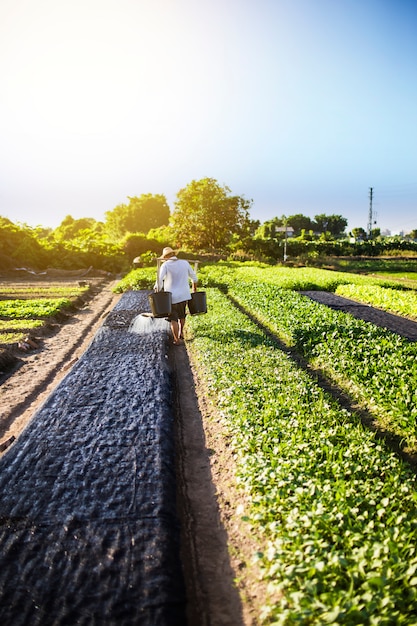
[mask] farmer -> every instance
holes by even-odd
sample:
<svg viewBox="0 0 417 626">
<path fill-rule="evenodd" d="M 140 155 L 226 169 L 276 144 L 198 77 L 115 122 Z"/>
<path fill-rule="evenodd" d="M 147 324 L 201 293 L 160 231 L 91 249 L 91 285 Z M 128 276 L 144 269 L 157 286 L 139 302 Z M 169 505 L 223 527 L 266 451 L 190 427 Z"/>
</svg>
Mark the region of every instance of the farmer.
<svg viewBox="0 0 417 626">
<path fill-rule="evenodd" d="M 197 284 L 198 280 L 196 275 L 190 264 L 185 260 L 178 259 L 174 250 L 170 247 L 165 247 L 162 252 L 160 259 L 165 261 L 162 265 L 159 274 L 159 283 L 158 280 L 155 286 L 159 292 L 163 287 L 165 291 L 172 293 L 172 308 L 171 313 L 167 318 L 171 324 L 171 328 L 175 345 L 179 345 L 183 343 L 183 333 L 186 317 L 186 302 L 191 299 L 189 280 L 191 278 L 193 292 L 197 292 Z"/>
</svg>

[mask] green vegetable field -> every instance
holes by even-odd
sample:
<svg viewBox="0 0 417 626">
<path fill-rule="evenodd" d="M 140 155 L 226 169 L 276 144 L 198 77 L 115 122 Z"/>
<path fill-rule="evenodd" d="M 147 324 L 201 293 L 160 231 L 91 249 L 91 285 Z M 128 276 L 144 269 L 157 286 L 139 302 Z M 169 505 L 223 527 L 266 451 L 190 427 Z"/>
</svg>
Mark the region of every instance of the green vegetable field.
<svg viewBox="0 0 417 626">
<path fill-rule="evenodd" d="M 314 302 L 297 292 L 307 290 L 329 290 L 360 301 L 384 302 L 387 310 L 398 310 L 398 296 L 404 303 L 403 314 L 415 318 L 415 293 L 387 279 L 305 268 L 276 268 L 251 264 L 219 264 L 200 268 L 200 288 L 207 290 L 208 314 L 188 318 L 188 346 L 214 406 L 221 416 L 225 433 L 230 436 L 236 461 L 238 487 L 246 492 L 251 507 L 241 514 L 259 543 L 255 557 L 268 590 L 259 618 L 261 624 L 288 625 L 356 624 L 361 625 L 416 624 L 417 604 L 417 499 L 415 470 L 387 445 L 392 433 L 411 456 L 417 453 L 417 345 L 391 332 Z M 318 371 L 337 389 L 352 400 L 349 408 L 319 383 Z M 364 425 L 360 417 L 362 408 L 371 414 L 382 437 Z M 124 279 L 130 289 L 135 281 L 147 278 L 134 273 Z"/>
<path fill-rule="evenodd" d="M 52 284 L 41 286 L 1 283 L 0 288 L 0 345 L 6 346 L 22 339 L 25 333 L 42 327 L 45 321 L 68 309 L 78 297 L 82 296 L 89 290 L 88 286 L 81 287 L 73 285 Z"/>
</svg>

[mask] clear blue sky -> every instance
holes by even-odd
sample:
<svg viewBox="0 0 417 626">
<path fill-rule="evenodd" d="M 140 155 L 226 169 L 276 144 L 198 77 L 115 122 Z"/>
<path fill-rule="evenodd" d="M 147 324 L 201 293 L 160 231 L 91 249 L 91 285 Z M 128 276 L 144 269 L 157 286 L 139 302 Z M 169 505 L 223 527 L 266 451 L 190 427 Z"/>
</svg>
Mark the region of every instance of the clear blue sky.
<svg viewBox="0 0 417 626">
<path fill-rule="evenodd" d="M 67 214 L 104 220 L 104 214 L 131 196 L 147 193 L 164 193 L 172 209 L 177 192 L 194 179 L 210 177 L 231 188 L 233 193 L 254 200 L 250 217 L 264 221 L 273 217 L 301 213 L 312 217 L 319 213 L 340 214 L 347 218 L 349 228 L 368 225 L 369 187 L 373 187 L 377 227 L 395 232 L 417 228 L 417 1 L 408 0 L 0 0 L 0 215 L 32 225 L 57 226 Z"/>
</svg>

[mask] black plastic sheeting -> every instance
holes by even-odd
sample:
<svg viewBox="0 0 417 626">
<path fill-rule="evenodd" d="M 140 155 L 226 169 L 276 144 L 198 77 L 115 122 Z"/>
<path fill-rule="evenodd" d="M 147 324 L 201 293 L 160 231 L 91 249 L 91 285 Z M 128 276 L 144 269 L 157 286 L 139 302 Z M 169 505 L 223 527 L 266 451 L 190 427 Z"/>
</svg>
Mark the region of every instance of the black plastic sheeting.
<svg viewBox="0 0 417 626">
<path fill-rule="evenodd" d="M 136 315 L 148 309 L 147 292 L 130 292 L 123 295 L 80 360 L 35 415 L 26 429 L 0 461 L 0 625 L 5 626 L 111 625 L 176 626 L 185 624 L 185 594 L 179 554 L 179 528 L 177 519 L 171 373 L 168 366 L 169 323 Z M 136 333 L 128 329 L 136 317 Z"/>
</svg>

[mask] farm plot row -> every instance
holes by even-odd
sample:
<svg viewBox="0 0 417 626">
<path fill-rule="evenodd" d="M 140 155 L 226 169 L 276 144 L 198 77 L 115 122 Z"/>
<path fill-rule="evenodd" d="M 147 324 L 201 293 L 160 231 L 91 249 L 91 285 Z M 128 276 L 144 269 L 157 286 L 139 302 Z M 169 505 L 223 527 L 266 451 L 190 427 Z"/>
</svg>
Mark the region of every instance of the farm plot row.
<svg viewBox="0 0 417 626">
<path fill-rule="evenodd" d="M 312 268 L 299 268 L 273 267 L 258 263 L 220 262 L 213 264 L 203 264 L 199 270 L 199 282 L 201 287 L 213 287 L 218 286 L 226 289 L 237 280 L 242 280 L 250 283 L 259 282 L 274 284 L 284 289 L 303 291 L 320 290 L 332 292 L 372 304 L 393 312 L 397 312 L 412 317 L 416 315 L 416 291 L 403 285 L 397 281 L 388 279 Z M 155 281 L 156 273 L 156 267 L 148 267 L 131 271 L 117 284 L 116 291 L 120 293 L 129 290 L 152 289 Z"/>
<path fill-rule="evenodd" d="M 30 286 L 11 286 L 3 284 L 0 288 L 0 345 L 8 345 L 21 340 L 24 334 L 44 325 L 45 321 L 54 317 L 61 313 L 69 310 L 77 300 L 86 294 L 89 290 L 88 286 L 79 287 L 75 286 L 52 285 L 48 287 Z"/>
<path fill-rule="evenodd" d="M 292 268 L 276 266 L 271 266 L 257 262 L 226 262 L 222 262 L 202 264 L 198 270 L 200 286 L 222 286 L 226 287 L 235 280 L 260 281 L 278 285 L 282 288 L 302 291 L 315 290 L 321 290 L 335 292 L 340 285 L 377 286 L 390 289 L 399 293 L 413 293 L 413 289 L 408 284 L 404 285 L 387 277 L 354 274 L 346 272 L 338 272 L 315 268 Z M 120 293 L 129 290 L 152 289 L 155 282 L 156 272 L 156 266 L 133 270 L 120 281 L 115 290 Z"/>
<path fill-rule="evenodd" d="M 378 278 L 311 268 L 299 268 L 273 267 L 259 263 L 220 262 L 211 264 L 205 264 L 200 267 L 198 272 L 200 286 L 218 286 L 226 288 L 236 280 L 259 281 L 276 284 L 285 289 L 302 290 L 322 290 L 334 292 L 339 285 L 347 284 L 368 285 L 377 285 L 400 289 L 403 287 L 394 281 Z M 144 289 L 153 288 L 156 275 L 156 267 L 149 267 L 131 271 L 117 284 L 116 291 L 123 292 L 132 289 Z"/>
<path fill-rule="evenodd" d="M 88 286 L 81 286 L 71 285 L 63 286 L 62 283 L 53 283 L 46 285 L 38 285 L 31 283 L 22 284 L 10 283 L 12 284 L 2 283 L 0 286 L 0 300 L 25 299 L 48 298 L 56 298 L 60 297 L 71 298 L 76 298 L 90 290 Z"/>
<path fill-rule="evenodd" d="M 408 451 L 417 452 L 417 345 L 387 330 L 355 318 L 348 314 L 330 309 L 290 290 L 283 290 L 273 284 L 234 282 L 229 291 L 238 302 L 289 345 L 294 347 L 311 365 L 318 368 L 357 402 L 372 412 L 383 427 L 403 439 L 403 445 Z"/>
<path fill-rule="evenodd" d="M 210 286 L 218 284 L 230 285 L 236 280 L 244 280 L 250 282 L 263 282 L 278 285 L 282 288 L 301 291 L 320 290 L 335 292 L 340 285 L 374 285 L 400 291 L 405 291 L 405 287 L 401 283 L 384 278 L 339 272 L 307 267 L 297 268 L 280 267 L 263 265 L 259 263 L 240 263 L 227 262 L 203 266 L 200 271 L 200 276 L 205 283 Z"/>
<path fill-rule="evenodd" d="M 375 285 L 357 285 L 348 284 L 344 285 L 339 285 L 334 292 L 338 295 L 365 303 L 384 310 L 414 319 L 417 319 L 417 292 L 414 290 L 401 290 Z"/>
<path fill-rule="evenodd" d="M 363 426 L 358 416 L 344 409 L 282 351 L 274 340 L 233 304 L 228 296 L 215 289 L 208 289 L 209 314 L 190 319 L 188 327 L 194 338 L 189 345 L 199 364 L 200 371 L 230 433 L 238 465 L 238 481 L 250 496 L 251 506 L 244 516 L 258 537 L 259 551 L 257 558 L 270 593 L 259 619 L 264 624 L 359 624 L 363 625 L 414 624 L 417 607 L 417 503 L 415 476 L 406 465 Z M 286 291 L 290 304 L 282 330 L 299 346 L 304 345 L 304 336 L 314 348 L 314 336 L 336 331 L 340 320 L 335 318 L 330 326 L 316 327 L 325 310 L 313 305 L 307 312 L 302 297 Z M 253 311 L 271 306 L 271 287 L 259 285 L 240 294 L 242 303 Z M 309 332 L 301 327 L 298 335 L 289 314 L 292 305 L 297 326 L 302 316 L 314 316 Z M 275 318 L 270 309 L 266 321 Z M 239 292 L 233 287 L 234 297 Z"/>
</svg>

